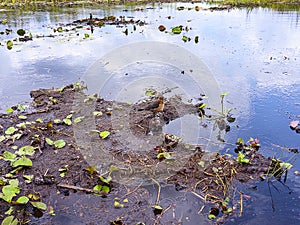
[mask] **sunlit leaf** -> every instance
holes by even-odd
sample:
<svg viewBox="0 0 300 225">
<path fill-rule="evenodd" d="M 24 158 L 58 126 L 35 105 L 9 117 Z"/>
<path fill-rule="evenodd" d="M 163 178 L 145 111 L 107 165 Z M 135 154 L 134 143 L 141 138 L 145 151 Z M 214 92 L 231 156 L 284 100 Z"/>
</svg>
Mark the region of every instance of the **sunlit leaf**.
<svg viewBox="0 0 300 225">
<path fill-rule="evenodd" d="M 85 38 L 89 38 L 91 36 L 87 33 L 84 34 Z"/>
<path fill-rule="evenodd" d="M 238 138 L 237 143 L 242 144 L 244 144 L 244 140 L 242 138 Z"/>
<path fill-rule="evenodd" d="M 61 149 L 59 148 L 63 148 L 66 144 L 66 142 L 65 141 L 61 139 L 62 140 L 58 140 L 54 142 L 55 147 Z"/>
<path fill-rule="evenodd" d="M 119 203 L 121 202 L 115 201 L 114 202 L 114 206 L 118 208 L 123 208 L 124 206 L 124 204 Z"/>
<path fill-rule="evenodd" d="M 58 27 L 57 30 L 59 32 L 63 32 L 63 31 L 62 27 Z"/>
<path fill-rule="evenodd" d="M 54 122 L 56 124 L 58 124 L 62 122 L 60 119 L 54 119 L 53 123 Z"/>
<path fill-rule="evenodd" d="M 17 131 L 17 130 L 19 130 L 14 127 L 10 127 L 6 129 L 8 130 L 5 131 L 5 134 L 10 135 Z"/>
<path fill-rule="evenodd" d="M 30 202 L 33 206 L 33 207 L 37 208 L 41 210 L 46 210 L 47 207 L 45 203 L 41 202 Z"/>
<path fill-rule="evenodd" d="M 33 200 L 36 201 L 40 199 L 39 195 L 31 193 L 30 192 L 27 196 L 31 199 L 29 200 Z"/>
<path fill-rule="evenodd" d="M 31 182 L 34 177 L 34 175 L 23 175 L 24 178 L 26 183 L 31 183 Z"/>
<path fill-rule="evenodd" d="M 74 119 L 74 123 L 76 124 L 82 121 L 83 118 L 84 120 L 84 116 L 80 116 L 82 117 L 78 117 Z"/>
<path fill-rule="evenodd" d="M 216 218 L 216 216 L 212 214 L 210 214 L 207 216 L 209 217 L 207 218 L 212 220 Z"/>
<path fill-rule="evenodd" d="M 11 216 L 6 217 L 2 222 L 1 225 L 18 225 L 19 222 L 17 218 L 13 218 L 15 217 L 11 215 Z"/>
<path fill-rule="evenodd" d="M 29 198 L 25 196 L 22 196 L 18 198 L 15 202 L 17 204 L 27 204 L 29 200 Z"/>
<path fill-rule="evenodd" d="M 36 118 L 36 122 L 40 123 L 44 123 L 43 122 L 42 118 L 38 118 L 37 120 Z"/>
<path fill-rule="evenodd" d="M 51 146 L 54 144 L 54 140 L 53 142 L 50 138 L 45 138 L 46 143 Z"/>
<path fill-rule="evenodd" d="M 287 170 L 291 169 L 293 165 L 291 163 L 283 162 L 281 164 L 280 162 L 280 167 L 283 169 L 287 169 Z"/>
<path fill-rule="evenodd" d="M 15 111 L 10 107 L 11 108 L 7 108 L 6 111 L 5 109 L 6 113 L 10 114 L 11 113 Z"/>
<path fill-rule="evenodd" d="M 85 168 L 86 172 L 87 170 L 91 176 L 92 175 L 96 172 L 96 166 L 87 166 L 89 167 Z"/>
<path fill-rule="evenodd" d="M 0 141 L 1 143 L 4 139 L 5 141 L 5 136 L 1 135 L 0 137 Z"/>
<path fill-rule="evenodd" d="M 177 26 L 177 27 L 172 28 L 172 33 L 175 34 L 180 34 L 182 30 L 181 31 L 181 27 Z"/>
<path fill-rule="evenodd" d="M 104 114 L 100 111 L 94 111 L 93 114 L 95 116 L 102 116 Z"/>
<path fill-rule="evenodd" d="M 221 95 L 221 97 L 223 97 L 229 94 L 229 92 L 223 92 Z"/>
<path fill-rule="evenodd" d="M 102 192 L 107 193 L 111 192 L 110 191 L 110 188 L 107 186 L 103 186 L 102 188 Z"/>
<path fill-rule="evenodd" d="M 8 40 L 6 44 L 7 45 L 7 49 L 10 50 L 11 50 L 13 46 L 13 42 L 10 40 Z"/>
<path fill-rule="evenodd" d="M 27 155 L 32 156 L 35 152 L 35 150 L 33 146 L 24 146 L 22 147 L 21 147 L 17 153 L 20 155 Z"/>
<path fill-rule="evenodd" d="M 26 124 L 27 123 L 23 122 L 16 125 L 18 128 L 26 129 Z"/>
<path fill-rule="evenodd" d="M 30 167 L 32 166 L 32 162 L 29 158 L 23 157 L 22 157 L 18 159 L 17 160 L 12 162 L 12 167 L 25 166 Z"/>
<path fill-rule="evenodd" d="M 108 184 L 112 181 L 112 177 L 110 176 L 109 176 L 106 178 L 102 177 L 104 176 L 99 176 L 100 180 L 105 183 Z"/>
<path fill-rule="evenodd" d="M 9 215 L 14 211 L 14 207 L 12 206 L 3 214 L 8 215 Z"/>
<path fill-rule="evenodd" d="M 66 118 L 62 120 L 64 121 L 63 122 L 67 125 L 69 126 L 72 125 L 72 121 L 70 119 Z"/>
<path fill-rule="evenodd" d="M 151 207 L 158 210 L 163 210 L 163 208 L 162 207 L 158 205 L 155 205 Z"/>
<path fill-rule="evenodd" d="M 14 161 L 17 156 L 14 154 L 10 152 L 6 151 L 4 151 L 3 156 L 3 160 L 8 161 Z"/>
<path fill-rule="evenodd" d="M 104 131 L 100 132 L 99 136 L 103 139 L 107 138 L 110 134 L 110 132 L 108 131 Z"/>
</svg>

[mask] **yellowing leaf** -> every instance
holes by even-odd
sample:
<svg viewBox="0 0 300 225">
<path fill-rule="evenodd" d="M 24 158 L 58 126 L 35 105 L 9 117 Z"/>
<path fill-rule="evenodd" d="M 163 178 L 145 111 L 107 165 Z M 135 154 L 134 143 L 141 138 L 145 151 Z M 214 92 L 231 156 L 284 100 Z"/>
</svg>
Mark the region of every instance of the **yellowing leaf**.
<svg viewBox="0 0 300 225">
<path fill-rule="evenodd" d="M 30 202 L 33 206 L 34 207 L 42 210 L 46 210 L 47 207 L 45 203 L 41 202 Z"/>
</svg>

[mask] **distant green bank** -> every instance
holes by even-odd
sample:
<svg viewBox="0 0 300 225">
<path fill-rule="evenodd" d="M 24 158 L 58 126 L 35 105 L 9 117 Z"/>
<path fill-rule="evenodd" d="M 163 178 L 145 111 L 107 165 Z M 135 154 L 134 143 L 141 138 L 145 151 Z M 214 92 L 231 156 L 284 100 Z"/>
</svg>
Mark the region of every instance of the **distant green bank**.
<svg viewBox="0 0 300 225">
<path fill-rule="evenodd" d="M 192 2 L 197 3 L 202 2 L 210 4 L 216 4 L 220 6 L 241 7 L 263 7 L 279 9 L 286 10 L 296 10 L 300 9 L 300 0 L 201 0 L 194 0 L 196 1 L 190 0 L 2 0 L 0 3 L 0 7 L 11 7 L 34 6 L 66 6 L 85 6 L 99 4 L 113 5 L 118 4 L 132 5 L 139 4 L 159 2 Z"/>
</svg>

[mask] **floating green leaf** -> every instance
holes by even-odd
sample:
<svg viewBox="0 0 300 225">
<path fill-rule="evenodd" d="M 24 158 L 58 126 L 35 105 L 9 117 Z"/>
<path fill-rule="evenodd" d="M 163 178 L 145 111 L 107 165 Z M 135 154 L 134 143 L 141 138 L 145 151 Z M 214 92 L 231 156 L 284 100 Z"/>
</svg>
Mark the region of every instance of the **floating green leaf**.
<svg viewBox="0 0 300 225">
<path fill-rule="evenodd" d="M 46 138 L 45 140 L 48 145 L 52 146 L 54 143 L 50 138 Z"/>
<path fill-rule="evenodd" d="M 31 182 L 34 177 L 34 175 L 23 175 L 23 179 L 24 178 L 26 183 L 31 183 Z"/>
<path fill-rule="evenodd" d="M 249 159 L 245 158 L 245 155 L 243 153 L 239 152 L 238 151 L 238 155 L 237 159 L 238 163 L 243 164 L 243 163 L 248 164 L 249 163 Z"/>
<path fill-rule="evenodd" d="M 59 148 L 63 148 L 66 144 L 66 142 L 65 141 L 61 139 L 62 140 L 58 140 L 54 142 L 55 147 L 61 149 Z"/>
<path fill-rule="evenodd" d="M 66 118 L 62 120 L 64 121 L 63 122 L 67 125 L 69 126 L 72 125 L 72 121 L 70 119 Z"/>
<path fill-rule="evenodd" d="M 14 197 L 21 192 L 20 191 L 20 190 L 18 186 L 18 180 L 10 180 L 8 185 L 2 187 L 2 193 L 0 193 L 0 198 L 1 198 L 5 201 L 10 203 L 11 202 L 13 197 Z"/>
<path fill-rule="evenodd" d="M 17 156 L 14 154 L 10 152 L 6 151 L 4 151 L 3 156 L 3 160 L 8 161 L 14 161 L 15 160 Z"/>
<path fill-rule="evenodd" d="M 69 114 L 69 116 L 68 114 L 66 118 L 68 119 L 71 119 L 73 115 L 74 114 Z"/>
<path fill-rule="evenodd" d="M 104 176 L 99 176 L 100 180 L 105 183 L 108 184 L 112 181 L 112 177 L 110 176 L 109 176 L 106 178 L 102 177 Z"/>
<path fill-rule="evenodd" d="M 5 109 L 6 113 L 10 114 L 11 113 L 15 111 L 10 107 L 11 108 L 7 108 L 6 111 Z"/>
<path fill-rule="evenodd" d="M 244 140 L 242 138 L 238 138 L 237 143 L 242 144 L 244 144 Z"/>
<path fill-rule="evenodd" d="M 187 36 L 184 35 L 182 38 L 182 41 L 187 42 L 188 39 Z"/>
<path fill-rule="evenodd" d="M 124 206 L 124 204 L 119 203 L 121 202 L 115 201 L 114 202 L 114 206 L 118 208 L 123 208 Z"/>
<path fill-rule="evenodd" d="M 5 19 L 1 21 L 2 26 L 3 25 L 6 25 L 7 24 L 7 20 Z"/>
<path fill-rule="evenodd" d="M 68 165 L 66 165 L 61 168 L 59 168 L 60 175 L 61 177 L 65 177 L 65 176 L 69 171 Z"/>
<path fill-rule="evenodd" d="M 22 157 L 18 159 L 17 160 L 12 162 L 12 167 L 25 166 L 30 167 L 32 166 L 32 162 L 29 158 L 23 157 Z"/>
<path fill-rule="evenodd" d="M 12 206 L 4 213 L 7 215 L 12 215 L 10 214 L 14 211 L 14 207 Z"/>
<path fill-rule="evenodd" d="M 17 154 L 22 155 L 27 155 L 32 156 L 35 152 L 35 150 L 33 146 L 25 146 L 21 147 L 17 153 Z"/>
<path fill-rule="evenodd" d="M 62 27 L 58 27 L 57 30 L 59 32 L 63 32 L 63 31 Z"/>
<path fill-rule="evenodd" d="M 0 137 L 0 141 L 1 143 L 4 139 L 5 141 L 5 136 L 3 135 L 1 135 Z"/>
<path fill-rule="evenodd" d="M 292 168 L 292 164 L 291 163 L 283 162 L 279 164 L 282 169 L 287 169 L 288 170 Z"/>
<path fill-rule="evenodd" d="M 91 36 L 87 33 L 84 34 L 85 38 L 89 38 Z"/>
<path fill-rule="evenodd" d="M 100 111 L 94 111 L 93 114 L 95 116 L 102 116 L 104 114 Z"/>
<path fill-rule="evenodd" d="M 19 36 L 24 36 L 25 34 L 25 30 L 23 29 L 19 29 L 18 28 L 17 33 Z"/>
<path fill-rule="evenodd" d="M 212 220 L 216 218 L 216 216 L 212 214 L 210 214 L 207 216 L 209 217 L 207 218 Z"/>
<path fill-rule="evenodd" d="M 47 208 L 46 204 L 42 202 L 30 202 L 33 206 L 33 207 L 37 208 L 41 210 L 46 210 Z"/>
<path fill-rule="evenodd" d="M 180 34 L 182 30 L 181 31 L 181 27 L 177 26 L 173 28 L 172 29 L 172 33 L 175 34 Z"/>
<path fill-rule="evenodd" d="M 6 44 L 7 45 L 7 49 L 10 50 L 11 50 L 13 46 L 13 42 L 10 40 L 8 40 Z"/>
<path fill-rule="evenodd" d="M 104 131 L 100 132 L 99 136 L 103 139 L 107 138 L 110 134 L 110 132 L 108 131 Z"/>
<path fill-rule="evenodd" d="M 19 222 L 17 218 L 13 218 L 15 217 L 11 215 L 11 216 L 6 217 L 2 222 L 1 225 L 18 225 Z"/>
<path fill-rule="evenodd" d="M 110 191 L 110 188 L 107 186 L 103 186 L 102 188 L 102 192 L 107 193 L 111 192 Z"/>
<path fill-rule="evenodd" d="M 15 202 L 17 204 L 27 204 L 29 200 L 29 198 L 25 196 L 22 196 L 18 198 Z"/>
<path fill-rule="evenodd" d="M 54 122 L 56 124 L 58 124 L 62 122 L 60 119 L 54 119 L 53 123 Z"/>
<path fill-rule="evenodd" d="M 10 135 L 17 131 L 17 130 L 19 130 L 14 127 L 10 127 L 6 129 L 8 130 L 5 131 L 5 134 Z"/>
<path fill-rule="evenodd" d="M 76 124 L 80 122 L 84 119 L 84 116 L 80 116 L 82 117 L 78 117 L 74 119 L 74 123 Z"/>
<path fill-rule="evenodd" d="M 36 122 L 40 123 L 44 123 L 43 122 L 42 118 L 38 118 L 37 120 L 36 118 Z"/>
</svg>

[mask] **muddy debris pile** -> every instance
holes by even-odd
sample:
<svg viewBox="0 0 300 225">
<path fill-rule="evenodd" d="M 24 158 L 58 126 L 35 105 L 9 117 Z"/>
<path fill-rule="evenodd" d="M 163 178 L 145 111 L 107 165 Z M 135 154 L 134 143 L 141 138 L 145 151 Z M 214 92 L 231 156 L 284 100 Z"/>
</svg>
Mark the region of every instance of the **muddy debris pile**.
<svg viewBox="0 0 300 225">
<path fill-rule="evenodd" d="M 237 156 L 222 155 L 218 153 L 211 154 L 197 146 L 186 146 L 180 137 L 162 132 L 161 127 L 173 120 L 188 114 L 199 114 L 199 107 L 192 104 L 183 103 L 177 96 L 164 100 L 164 110 L 158 113 L 147 107 L 151 102 L 156 101 L 157 96 L 148 97 L 134 104 L 108 101 L 97 96 L 84 94 L 84 88 L 78 82 L 58 89 L 40 89 L 30 93 L 33 100 L 30 104 L 13 106 L 0 115 L 0 169 L 0 220 L 39 223 L 43 219 L 59 225 L 60 215 L 68 215 L 80 224 L 92 223 L 100 220 L 112 224 L 135 224 L 139 222 L 151 221 L 166 225 L 170 218 L 166 219 L 163 215 L 171 206 L 158 214 L 153 214 L 153 204 L 156 211 L 159 207 L 159 194 L 155 205 L 151 200 L 151 193 L 143 185 L 143 181 L 155 181 L 159 186 L 167 183 L 180 191 L 192 192 L 199 197 L 201 201 L 216 204 L 224 215 L 232 213 L 231 208 L 224 203 L 225 199 L 231 199 L 236 182 L 254 182 L 260 179 L 266 179 L 271 173 L 279 179 L 285 171 L 279 162 L 262 156 L 258 151 L 259 145 L 257 140 L 251 140 L 248 144 L 240 139 L 236 147 Z M 157 130 L 151 128 L 152 122 L 159 124 Z M 172 222 L 178 222 L 180 218 L 175 217 Z M 143 142 L 142 149 L 138 149 Z"/>
</svg>

